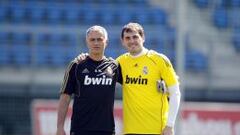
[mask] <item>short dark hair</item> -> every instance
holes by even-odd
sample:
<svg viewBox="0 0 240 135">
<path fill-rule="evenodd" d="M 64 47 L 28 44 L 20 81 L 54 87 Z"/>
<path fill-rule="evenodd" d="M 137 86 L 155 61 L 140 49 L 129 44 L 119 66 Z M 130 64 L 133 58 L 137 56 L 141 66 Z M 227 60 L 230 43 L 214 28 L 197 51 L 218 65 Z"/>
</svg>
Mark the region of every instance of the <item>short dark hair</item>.
<svg viewBox="0 0 240 135">
<path fill-rule="evenodd" d="M 142 26 L 140 24 L 131 22 L 129 23 L 123 26 L 125 27 L 122 28 L 121 36 L 122 40 L 124 36 L 124 32 L 128 32 L 137 31 L 141 37 L 144 37 L 144 30 Z"/>
</svg>

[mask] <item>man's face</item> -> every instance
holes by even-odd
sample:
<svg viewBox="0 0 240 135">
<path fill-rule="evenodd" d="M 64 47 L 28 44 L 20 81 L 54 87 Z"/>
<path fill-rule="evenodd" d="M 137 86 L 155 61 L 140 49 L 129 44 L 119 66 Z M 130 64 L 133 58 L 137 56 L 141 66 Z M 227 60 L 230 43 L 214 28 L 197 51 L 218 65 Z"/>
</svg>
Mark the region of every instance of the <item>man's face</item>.
<svg viewBox="0 0 240 135">
<path fill-rule="evenodd" d="M 127 32 L 125 31 L 123 35 L 122 42 L 123 46 L 127 49 L 130 54 L 135 55 L 141 52 L 142 48 L 143 48 L 143 44 L 145 39 L 142 37 L 141 36 L 137 31 L 131 31 Z"/>
<path fill-rule="evenodd" d="M 106 37 L 104 37 L 103 33 L 102 33 L 98 31 L 90 31 L 92 32 L 88 33 L 86 40 L 88 48 L 89 48 L 89 53 L 96 54 L 103 54 L 106 46 L 107 45 L 107 41 Z"/>
</svg>

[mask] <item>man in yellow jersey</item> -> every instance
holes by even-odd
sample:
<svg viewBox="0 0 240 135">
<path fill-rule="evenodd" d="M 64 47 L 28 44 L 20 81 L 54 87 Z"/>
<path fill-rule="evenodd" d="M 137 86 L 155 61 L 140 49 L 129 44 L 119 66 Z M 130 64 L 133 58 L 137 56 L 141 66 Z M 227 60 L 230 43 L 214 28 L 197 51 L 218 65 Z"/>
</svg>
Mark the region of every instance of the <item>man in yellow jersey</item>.
<svg viewBox="0 0 240 135">
<path fill-rule="evenodd" d="M 144 29 L 140 24 L 136 23 L 129 23 L 123 27 L 121 34 L 121 39 L 123 46 L 127 49 L 128 53 L 123 54 L 117 58 L 121 68 L 122 77 L 123 99 L 123 133 L 126 135 L 132 135 L 130 134 L 139 135 L 144 134 L 151 135 L 174 135 L 174 126 L 180 102 L 180 94 L 178 78 L 173 68 L 171 63 L 167 57 L 152 50 L 148 50 L 143 46 L 145 41 Z M 78 58 L 80 62 L 84 58 L 80 56 Z M 165 86 L 168 88 L 163 88 Z"/>
<path fill-rule="evenodd" d="M 123 46 L 127 49 L 128 53 L 126 53 L 118 57 L 117 60 L 120 63 L 122 75 L 123 99 L 123 130 L 124 134 L 149 134 L 174 135 L 174 126 L 179 106 L 180 100 L 180 92 L 179 87 L 178 78 L 173 68 L 171 63 L 165 55 L 157 53 L 157 52 L 144 48 L 143 43 L 144 45 L 145 37 L 143 27 L 137 23 L 129 23 L 123 27 L 121 34 L 121 39 Z M 160 89 L 159 86 L 165 82 L 167 89 Z"/>
</svg>

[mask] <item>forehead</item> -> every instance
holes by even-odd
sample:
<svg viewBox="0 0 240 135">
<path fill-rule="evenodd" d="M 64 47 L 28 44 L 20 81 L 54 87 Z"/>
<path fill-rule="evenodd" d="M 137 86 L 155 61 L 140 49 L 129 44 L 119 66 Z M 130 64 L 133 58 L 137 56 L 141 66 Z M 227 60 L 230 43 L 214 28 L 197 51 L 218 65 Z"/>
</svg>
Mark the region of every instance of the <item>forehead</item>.
<svg viewBox="0 0 240 135">
<path fill-rule="evenodd" d="M 133 30 L 129 31 L 124 31 L 124 37 L 126 37 L 138 35 L 140 36 L 138 32 L 136 30 Z"/>
<path fill-rule="evenodd" d="M 104 37 L 104 33 L 98 30 L 93 30 L 95 31 L 89 31 L 88 35 L 87 33 L 87 38 L 98 37 Z"/>
</svg>

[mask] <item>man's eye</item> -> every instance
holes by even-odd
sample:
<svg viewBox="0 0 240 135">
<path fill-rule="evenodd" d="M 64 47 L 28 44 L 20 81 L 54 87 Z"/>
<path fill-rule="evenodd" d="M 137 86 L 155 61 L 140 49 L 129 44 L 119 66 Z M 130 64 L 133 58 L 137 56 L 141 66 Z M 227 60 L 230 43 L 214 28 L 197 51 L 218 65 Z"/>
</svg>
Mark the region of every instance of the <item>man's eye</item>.
<svg viewBox="0 0 240 135">
<path fill-rule="evenodd" d="M 131 38 L 127 37 L 124 39 L 128 40 Z"/>
<path fill-rule="evenodd" d="M 90 39 L 90 41 L 95 41 L 95 39 Z"/>
<path fill-rule="evenodd" d="M 103 39 L 102 38 L 98 38 L 97 41 L 103 41 Z"/>
<path fill-rule="evenodd" d="M 138 39 L 138 36 L 133 36 L 134 39 Z"/>
</svg>

